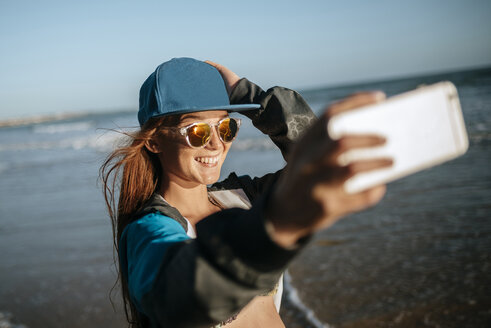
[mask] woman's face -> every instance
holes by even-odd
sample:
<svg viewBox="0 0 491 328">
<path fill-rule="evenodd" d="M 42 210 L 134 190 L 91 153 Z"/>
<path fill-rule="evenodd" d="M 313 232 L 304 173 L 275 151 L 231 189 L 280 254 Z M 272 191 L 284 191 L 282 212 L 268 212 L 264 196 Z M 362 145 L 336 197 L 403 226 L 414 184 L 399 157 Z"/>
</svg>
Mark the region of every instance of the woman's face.
<svg viewBox="0 0 491 328">
<path fill-rule="evenodd" d="M 191 187 L 201 184 L 205 185 L 214 183 L 219 180 L 221 168 L 230 147 L 232 143 L 223 143 L 219 138 L 216 127 L 213 127 L 210 142 L 204 148 L 193 148 L 187 144 L 186 138 L 176 131 L 163 130 L 161 136 L 156 141 L 160 152 L 158 154 L 162 166 L 163 172 L 164 182 L 173 183 L 177 183 L 186 187 Z M 196 122 L 206 122 L 213 125 L 217 123 L 228 115 L 227 111 L 205 111 L 182 115 L 178 127 L 184 127 Z"/>
</svg>

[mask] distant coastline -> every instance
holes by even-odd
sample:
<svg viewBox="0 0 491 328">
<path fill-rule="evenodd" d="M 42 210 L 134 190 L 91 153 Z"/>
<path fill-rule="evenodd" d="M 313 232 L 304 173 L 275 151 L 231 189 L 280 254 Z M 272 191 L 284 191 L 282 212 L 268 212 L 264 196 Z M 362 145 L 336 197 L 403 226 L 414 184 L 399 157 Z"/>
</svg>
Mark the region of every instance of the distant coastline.
<svg viewBox="0 0 491 328">
<path fill-rule="evenodd" d="M 98 112 L 94 111 L 72 112 L 58 113 L 53 114 L 37 115 L 25 117 L 12 118 L 0 120 L 0 128 L 19 126 L 27 125 L 36 124 L 47 122 L 51 122 L 60 121 L 88 116 L 93 115 L 105 115 L 109 114 L 131 112 L 135 110 L 131 109 L 119 109 L 121 110 L 102 111 Z"/>
</svg>

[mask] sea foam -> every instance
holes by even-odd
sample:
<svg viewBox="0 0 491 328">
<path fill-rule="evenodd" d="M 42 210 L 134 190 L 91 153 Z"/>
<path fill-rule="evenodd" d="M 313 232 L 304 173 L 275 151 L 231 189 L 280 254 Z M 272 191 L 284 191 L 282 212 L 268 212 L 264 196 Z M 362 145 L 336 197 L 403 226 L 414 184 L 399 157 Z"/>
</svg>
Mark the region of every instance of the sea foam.
<svg viewBox="0 0 491 328">
<path fill-rule="evenodd" d="M 313 327 L 318 328 L 333 328 L 327 324 L 320 321 L 316 316 L 313 310 L 306 306 L 299 297 L 297 289 L 292 285 L 292 279 L 287 270 L 284 276 L 285 295 L 292 304 L 304 315 L 306 319 Z"/>
<path fill-rule="evenodd" d="M 79 131 L 87 131 L 93 128 L 93 123 L 89 121 L 84 122 L 62 123 L 55 124 L 41 125 L 36 125 L 32 128 L 34 133 L 45 133 L 50 134 L 70 132 Z"/>
<path fill-rule="evenodd" d="M 11 322 L 12 318 L 12 314 L 7 312 L 0 312 L 0 328 L 27 328 L 27 326 L 20 324 L 15 324 Z"/>
</svg>

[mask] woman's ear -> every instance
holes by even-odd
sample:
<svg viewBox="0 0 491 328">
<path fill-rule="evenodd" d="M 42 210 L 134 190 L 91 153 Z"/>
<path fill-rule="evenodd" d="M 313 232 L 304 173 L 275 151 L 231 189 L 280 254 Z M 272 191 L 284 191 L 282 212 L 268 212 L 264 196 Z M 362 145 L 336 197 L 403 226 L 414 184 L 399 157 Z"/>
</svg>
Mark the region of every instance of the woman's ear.
<svg viewBox="0 0 491 328">
<path fill-rule="evenodd" d="M 158 142 L 156 141 L 153 138 L 148 140 L 145 143 L 145 147 L 151 152 L 157 154 L 162 152 L 161 148 Z"/>
</svg>

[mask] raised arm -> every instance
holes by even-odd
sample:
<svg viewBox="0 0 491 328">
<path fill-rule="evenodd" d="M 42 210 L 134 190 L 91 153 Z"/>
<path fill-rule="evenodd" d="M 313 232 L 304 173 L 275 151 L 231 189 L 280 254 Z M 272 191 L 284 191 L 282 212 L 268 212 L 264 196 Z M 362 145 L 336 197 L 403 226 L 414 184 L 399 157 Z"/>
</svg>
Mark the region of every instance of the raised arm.
<svg viewBox="0 0 491 328">
<path fill-rule="evenodd" d="M 296 140 L 303 132 L 303 131 L 315 121 L 316 117 L 304 99 L 295 91 L 281 87 L 274 87 L 265 91 L 245 78 L 240 79 L 235 73 L 222 65 L 207 61 L 207 63 L 213 66 L 219 71 L 223 78 L 228 91 L 231 104 L 247 104 L 254 103 L 262 105 L 259 110 L 252 110 L 244 113 L 247 117 L 251 119 L 254 126 L 269 137 L 280 149 L 284 158 L 288 161 L 288 153 L 294 140 Z"/>
<path fill-rule="evenodd" d="M 231 104 L 247 104 L 254 103 L 262 105 L 260 109 L 242 113 L 252 120 L 253 125 L 266 135 L 278 146 L 285 160 L 289 162 L 289 152 L 293 144 L 316 119 L 316 117 L 304 99 L 296 91 L 281 87 L 274 87 L 265 91 L 245 78 L 241 78 L 231 70 L 222 65 L 210 61 L 206 61 L 220 72 L 229 94 Z M 282 170 L 259 177 L 252 178 L 246 175 L 238 177 L 233 173 L 225 180 L 213 186 L 219 189 L 231 185 L 239 185 L 246 193 L 250 200 L 254 199 L 278 180 Z"/>
<path fill-rule="evenodd" d="M 281 87 L 274 87 L 264 91 L 258 86 L 243 77 L 237 84 L 230 96 L 230 100 L 232 104 L 255 103 L 260 104 L 261 108 L 256 110 L 243 113 L 251 119 L 254 126 L 264 133 L 268 135 L 281 151 L 284 159 L 288 161 L 288 154 L 292 144 L 304 131 L 309 126 L 314 122 L 316 118 L 309 106 L 301 96 L 295 91 Z"/>
</svg>

